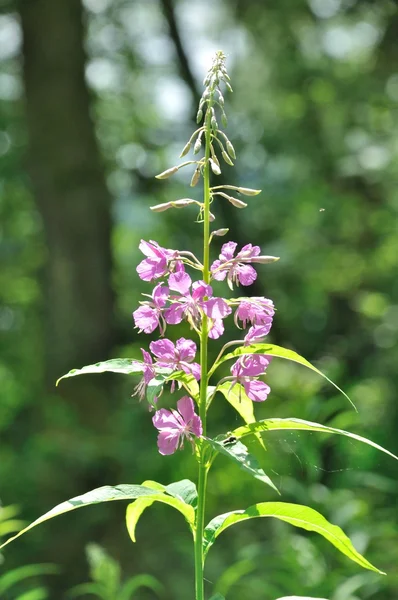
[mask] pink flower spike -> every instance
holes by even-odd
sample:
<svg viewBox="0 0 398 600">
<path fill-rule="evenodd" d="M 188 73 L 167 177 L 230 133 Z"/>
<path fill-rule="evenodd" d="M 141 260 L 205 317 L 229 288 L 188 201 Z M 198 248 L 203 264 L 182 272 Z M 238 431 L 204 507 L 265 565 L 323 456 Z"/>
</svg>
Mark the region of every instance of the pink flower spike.
<svg viewBox="0 0 398 600">
<path fill-rule="evenodd" d="M 270 393 L 271 389 L 267 384 L 261 381 L 255 379 L 255 380 L 243 380 L 243 386 L 247 395 L 252 401 L 259 402 L 265 401 Z"/>
<path fill-rule="evenodd" d="M 192 361 L 195 357 L 197 348 L 195 343 L 191 340 L 181 338 L 177 340 L 175 345 L 169 339 L 162 339 L 157 341 L 151 342 L 150 347 L 151 351 L 157 359 L 157 366 L 162 367 L 171 368 L 174 370 L 181 370 L 188 374 L 192 374 L 198 381 L 200 378 L 200 365 Z"/>
<path fill-rule="evenodd" d="M 164 276 L 175 269 L 182 270 L 185 268 L 179 258 L 179 251 L 162 248 L 157 242 L 153 241 L 148 242 L 141 240 L 139 248 L 147 257 L 137 267 L 137 271 L 141 279 L 145 281 L 152 281 Z"/>
<path fill-rule="evenodd" d="M 161 409 L 156 412 L 152 419 L 154 426 L 159 430 L 158 439 L 158 447 L 160 454 L 165 455 L 173 454 L 178 448 L 182 448 L 185 439 L 194 444 L 193 436 L 200 437 L 202 434 L 202 424 L 199 416 L 195 412 L 194 401 L 188 396 L 183 396 L 177 403 L 177 411 L 173 410 Z"/>
<path fill-rule="evenodd" d="M 165 323 L 162 314 L 162 310 L 166 304 L 169 294 L 169 289 L 165 286 L 159 283 L 154 289 L 151 297 L 151 301 L 144 301 L 137 310 L 133 312 L 133 318 L 135 322 L 135 326 L 139 329 L 139 333 L 143 332 L 148 334 L 152 333 L 159 325 L 161 335 L 164 335 Z"/>
<path fill-rule="evenodd" d="M 232 367 L 231 372 L 234 377 L 233 378 L 231 388 L 238 383 L 242 384 L 248 397 L 253 401 L 259 402 L 265 400 L 270 392 L 270 387 L 263 382 L 258 380 L 257 377 L 264 374 L 265 370 L 269 364 L 271 358 L 264 355 L 253 354 L 240 357 Z"/>
</svg>

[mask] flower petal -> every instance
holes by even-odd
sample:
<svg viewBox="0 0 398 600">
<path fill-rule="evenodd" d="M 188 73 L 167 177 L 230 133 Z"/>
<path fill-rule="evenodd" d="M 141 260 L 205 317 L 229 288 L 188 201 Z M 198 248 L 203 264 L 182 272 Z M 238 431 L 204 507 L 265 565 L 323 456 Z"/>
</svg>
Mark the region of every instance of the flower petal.
<svg viewBox="0 0 398 600">
<path fill-rule="evenodd" d="M 176 361 L 175 351 L 175 347 L 173 343 L 169 340 L 164 338 L 156 341 L 151 342 L 149 347 L 152 353 L 159 360 Z"/>
<path fill-rule="evenodd" d="M 168 324 L 179 324 L 183 320 L 184 312 L 184 306 L 178 303 L 174 303 L 165 311 L 164 315 L 165 319 Z"/>
<path fill-rule="evenodd" d="M 176 342 L 176 348 L 179 356 L 179 360 L 184 361 L 189 361 L 193 360 L 196 354 L 197 348 L 196 343 L 191 340 L 183 338 L 179 338 Z"/>
<path fill-rule="evenodd" d="M 170 455 L 174 453 L 178 448 L 180 440 L 180 433 L 175 430 L 166 429 L 161 431 L 158 435 L 157 442 L 159 453 L 163 455 Z"/>
<path fill-rule="evenodd" d="M 133 312 L 133 316 L 136 326 L 140 332 L 143 331 L 148 334 L 153 332 L 159 324 L 159 316 L 156 310 L 148 306 L 140 306 L 137 310 Z"/>
<path fill-rule="evenodd" d="M 179 271 L 171 274 L 168 280 L 169 287 L 171 290 L 179 292 L 182 295 L 187 295 L 192 282 L 191 278 L 185 271 Z"/>
<path fill-rule="evenodd" d="M 252 401 L 260 402 L 265 401 L 271 390 L 271 388 L 265 383 L 261 381 L 257 380 L 244 380 L 243 383 L 244 388 L 247 395 Z"/>
</svg>

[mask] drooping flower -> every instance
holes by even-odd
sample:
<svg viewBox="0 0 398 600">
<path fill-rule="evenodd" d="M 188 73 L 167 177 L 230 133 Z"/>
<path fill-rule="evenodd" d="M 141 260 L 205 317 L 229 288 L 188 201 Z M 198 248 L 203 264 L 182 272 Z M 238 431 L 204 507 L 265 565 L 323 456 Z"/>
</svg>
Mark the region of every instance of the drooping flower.
<svg viewBox="0 0 398 600">
<path fill-rule="evenodd" d="M 178 324 L 185 318 L 196 327 L 199 327 L 202 316 L 202 311 L 211 319 L 215 322 L 218 322 L 230 314 L 232 310 L 223 298 L 212 297 L 212 287 L 203 281 L 197 281 L 192 284 L 191 276 L 184 272 L 178 272 L 170 275 L 168 283 L 170 289 L 179 292 L 179 296 L 170 296 L 171 304 L 164 314 L 165 319 L 168 324 Z M 212 335 L 216 335 L 220 328 L 216 326 L 215 328 L 211 327 Z M 207 296 L 208 300 L 204 300 Z"/>
<path fill-rule="evenodd" d="M 271 326 L 265 325 L 260 325 L 256 326 L 251 326 L 244 338 L 244 346 L 248 346 L 254 344 L 262 342 L 269 332 Z"/>
<path fill-rule="evenodd" d="M 155 241 L 151 241 L 147 242 L 142 239 L 138 248 L 147 256 L 137 267 L 137 271 L 141 279 L 145 281 L 152 281 L 164 276 L 173 270 L 184 270 L 183 264 L 179 259 L 179 251 L 163 248 Z"/>
<path fill-rule="evenodd" d="M 177 410 L 160 409 L 155 414 L 152 419 L 154 425 L 159 431 L 157 443 L 159 451 L 162 455 L 169 455 L 174 453 L 178 448 L 182 448 L 185 439 L 194 444 L 193 436 L 200 437 L 202 434 L 202 425 L 200 417 L 196 414 L 193 400 L 188 396 L 183 396 L 177 403 Z"/>
<path fill-rule="evenodd" d="M 150 353 L 141 348 L 142 353 L 144 361 L 143 370 L 143 374 L 142 378 L 134 390 L 133 396 L 138 395 L 140 401 L 144 399 L 146 394 L 146 389 L 149 383 L 152 379 L 156 377 L 156 373 L 151 355 Z M 154 402 L 156 403 L 157 399 L 155 396 Z"/>
<path fill-rule="evenodd" d="M 267 397 L 271 390 L 269 386 L 262 381 L 258 380 L 257 377 L 264 374 L 266 369 L 270 362 L 270 358 L 264 355 L 254 354 L 241 356 L 231 368 L 231 372 L 233 376 L 231 387 L 238 383 L 242 384 L 247 396 L 252 400 L 258 402 L 266 400 Z"/>
<path fill-rule="evenodd" d="M 154 289 L 152 295 L 150 297 L 152 301 L 145 301 L 140 303 L 141 305 L 137 310 L 133 312 L 133 316 L 136 328 L 138 328 L 140 334 L 143 330 L 147 334 L 151 333 L 159 326 L 161 335 L 164 335 L 165 323 L 162 312 L 167 302 L 169 294 L 169 289 L 162 284 L 158 284 Z"/>
<path fill-rule="evenodd" d="M 226 277 L 229 288 L 233 290 L 233 283 L 245 286 L 251 285 L 257 279 L 257 274 L 255 270 L 249 263 L 258 263 L 265 264 L 278 260 L 278 257 L 268 256 L 260 256 L 260 248 L 251 244 L 245 245 L 234 258 L 234 254 L 238 243 L 234 242 L 228 242 L 222 246 L 220 255 L 218 260 L 214 261 L 210 268 L 213 279 L 223 281 Z"/>
<path fill-rule="evenodd" d="M 239 328 L 238 320 L 242 321 L 243 328 L 246 328 L 248 322 L 254 325 L 261 325 L 269 329 L 265 335 L 267 335 L 271 328 L 274 314 L 275 314 L 274 304 L 271 300 L 264 297 L 253 297 L 251 298 L 245 298 L 239 302 L 239 304 L 234 316 L 235 323 Z"/>
<path fill-rule="evenodd" d="M 177 340 L 175 345 L 169 339 L 163 339 L 156 341 L 150 343 L 150 350 L 157 359 L 157 365 L 161 367 L 169 367 L 175 370 L 181 370 L 188 374 L 192 374 L 198 381 L 200 378 L 200 365 L 193 361 L 195 357 L 197 348 L 195 343 L 191 340 L 181 338 Z"/>
</svg>

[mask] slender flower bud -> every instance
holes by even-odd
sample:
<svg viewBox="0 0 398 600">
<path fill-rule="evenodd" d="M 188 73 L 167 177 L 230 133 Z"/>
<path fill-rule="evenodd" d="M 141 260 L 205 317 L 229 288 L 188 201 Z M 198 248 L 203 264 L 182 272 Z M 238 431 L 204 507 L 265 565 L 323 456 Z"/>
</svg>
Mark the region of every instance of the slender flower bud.
<svg viewBox="0 0 398 600">
<path fill-rule="evenodd" d="M 185 199 L 180 199 L 173 201 L 156 205 L 149 208 L 154 212 L 163 212 L 169 209 L 170 208 L 182 208 L 189 205 L 193 204 L 197 204 L 199 203 L 195 200 L 187 198 L 183 198 Z"/>
<path fill-rule="evenodd" d="M 184 147 L 180 155 L 180 158 L 184 157 L 190 150 L 191 146 L 191 142 L 189 140 L 186 145 Z"/>
<path fill-rule="evenodd" d="M 228 121 L 227 123 L 227 118 L 225 113 L 223 110 L 221 117 L 221 121 L 223 126 L 226 127 L 227 127 Z"/>
<path fill-rule="evenodd" d="M 193 149 L 194 154 L 196 154 L 200 151 L 201 147 L 202 140 L 201 139 L 201 135 L 200 133 L 194 145 L 194 151 Z"/>
<path fill-rule="evenodd" d="M 237 190 L 240 193 L 247 196 L 255 196 L 261 193 L 261 190 L 257 190 L 249 188 L 238 187 Z"/>
<path fill-rule="evenodd" d="M 197 113 L 196 120 L 196 121 L 198 125 L 201 121 L 203 117 L 203 113 L 202 109 L 199 109 Z"/>
<path fill-rule="evenodd" d="M 223 150 L 222 152 L 222 156 L 224 160 L 228 165 L 233 166 L 234 166 L 234 164 L 228 154 Z"/>
<path fill-rule="evenodd" d="M 231 157 L 231 158 L 236 159 L 236 154 L 234 148 L 232 144 L 228 139 L 226 142 L 226 146 L 228 153 Z"/>
<path fill-rule="evenodd" d="M 157 175 L 156 176 L 157 179 L 166 179 L 168 178 L 177 172 L 179 168 L 178 166 L 174 166 Z"/>
<path fill-rule="evenodd" d="M 195 170 L 191 180 L 190 185 L 192 187 L 196 186 L 199 180 L 200 176 L 200 169 L 198 166 Z"/>
<path fill-rule="evenodd" d="M 238 199 L 231 196 L 227 196 L 228 201 L 234 206 L 241 209 L 247 207 L 247 203 L 244 202 Z"/>
<path fill-rule="evenodd" d="M 222 228 L 217 230 L 216 230 L 212 232 L 212 235 L 215 236 L 225 236 L 229 231 L 229 229 L 227 228 Z"/>
<path fill-rule="evenodd" d="M 221 174 L 221 170 L 220 168 L 215 162 L 212 158 L 209 158 L 210 165 L 212 170 L 215 175 L 219 175 Z"/>
<path fill-rule="evenodd" d="M 278 261 L 280 257 L 271 256 L 267 256 L 263 255 L 265 256 L 260 256 L 252 257 L 249 262 L 253 263 L 266 264 L 267 264 Z"/>
</svg>

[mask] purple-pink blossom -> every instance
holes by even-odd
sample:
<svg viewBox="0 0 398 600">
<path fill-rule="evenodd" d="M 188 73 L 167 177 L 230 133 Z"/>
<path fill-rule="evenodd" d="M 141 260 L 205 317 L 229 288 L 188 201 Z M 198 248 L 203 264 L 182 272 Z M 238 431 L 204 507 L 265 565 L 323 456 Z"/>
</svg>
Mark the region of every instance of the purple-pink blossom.
<svg viewBox="0 0 398 600">
<path fill-rule="evenodd" d="M 200 365 L 193 361 L 195 357 L 197 349 L 196 345 L 192 340 L 181 338 L 176 341 L 176 344 L 167 339 L 163 339 L 156 341 L 150 343 L 150 350 L 157 360 L 157 366 L 164 367 L 169 367 L 175 370 L 181 370 L 188 374 L 192 374 L 198 381 L 200 378 Z"/>
<path fill-rule="evenodd" d="M 234 318 L 235 324 L 239 327 L 238 321 L 242 321 L 243 328 L 246 328 L 248 322 L 254 325 L 260 325 L 269 330 L 267 331 L 266 336 L 271 329 L 273 318 L 275 311 L 273 301 L 264 297 L 253 297 L 251 298 L 245 298 L 240 301 L 238 307 L 235 312 Z"/>
<path fill-rule="evenodd" d="M 168 324 L 178 324 L 185 318 L 196 328 L 200 326 L 202 315 L 202 311 L 211 319 L 217 324 L 211 327 L 212 334 L 218 336 L 217 334 L 221 329 L 219 322 L 231 313 L 231 309 L 223 298 L 212 297 L 212 287 L 203 281 L 197 281 L 192 284 L 191 276 L 184 272 L 177 272 L 170 275 L 168 282 L 169 288 L 174 291 L 179 292 L 180 296 L 174 295 L 170 296 L 171 304 L 164 314 L 165 319 Z"/>
<path fill-rule="evenodd" d="M 155 414 L 152 419 L 154 425 L 159 431 L 157 443 L 159 451 L 162 455 L 169 455 L 174 453 L 178 448 L 182 448 L 185 439 L 194 444 L 194 436 L 199 437 L 202 435 L 202 425 L 200 417 L 196 414 L 193 400 L 188 396 L 183 396 L 177 403 L 177 410 L 159 409 Z"/>
<path fill-rule="evenodd" d="M 145 281 L 152 281 L 164 276 L 174 269 L 180 270 L 184 270 L 183 264 L 179 258 L 179 251 L 162 248 L 157 242 L 152 240 L 148 242 L 141 240 L 139 248 L 147 258 L 142 261 L 139 264 L 136 269 L 141 279 Z"/>
<path fill-rule="evenodd" d="M 165 322 L 161 312 L 166 305 L 169 294 L 169 289 L 162 284 L 158 284 L 154 289 L 152 295 L 150 297 L 152 301 L 145 301 L 140 303 L 141 305 L 137 310 L 133 312 L 133 316 L 136 328 L 138 328 L 140 334 L 143 330 L 147 334 L 151 333 L 159 326 L 161 335 L 164 335 L 165 326 Z"/>
<path fill-rule="evenodd" d="M 226 277 L 229 288 L 233 289 L 233 283 L 245 286 L 251 285 L 257 279 L 257 274 L 255 270 L 251 265 L 246 263 L 252 262 L 252 258 L 257 257 L 260 253 L 260 248 L 251 244 L 245 245 L 238 253 L 235 258 L 234 255 L 237 245 L 235 242 L 228 242 L 222 246 L 220 255 L 218 260 L 214 261 L 210 269 L 213 278 L 218 281 L 223 281 Z"/>
<path fill-rule="evenodd" d="M 244 338 L 244 346 L 248 346 L 254 344 L 262 342 L 269 332 L 271 326 L 258 325 L 260 326 L 251 326 Z"/>
<path fill-rule="evenodd" d="M 156 375 L 156 373 L 150 353 L 141 348 L 142 353 L 144 361 L 143 368 L 143 374 L 142 378 L 136 387 L 135 387 L 133 396 L 137 395 L 140 401 L 145 398 L 146 390 L 149 383 Z M 155 396 L 154 403 L 157 399 Z"/>
<path fill-rule="evenodd" d="M 258 380 L 257 377 L 264 374 L 266 369 L 270 362 L 270 358 L 264 355 L 254 354 L 241 356 L 232 367 L 231 371 L 233 378 L 231 387 L 238 383 L 242 384 L 247 396 L 252 400 L 258 402 L 266 400 L 267 397 L 271 390 L 269 386 L 262 381 Z"/>
</svg>

